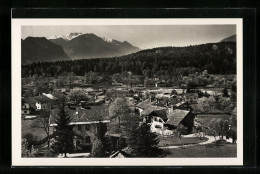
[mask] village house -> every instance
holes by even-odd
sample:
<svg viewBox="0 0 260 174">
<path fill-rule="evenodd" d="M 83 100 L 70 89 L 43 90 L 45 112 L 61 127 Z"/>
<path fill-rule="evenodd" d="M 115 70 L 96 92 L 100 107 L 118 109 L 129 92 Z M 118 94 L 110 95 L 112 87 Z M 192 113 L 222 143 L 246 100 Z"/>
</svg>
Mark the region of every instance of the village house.
<svg viewBox="0 0 260 174">
<path fill-rule="evenodd" d="M 197 103 L 198 97 L 198 93 L 185 93 L 184 96 L 184 101 L 189 103 L 192 104 Z"/>
<path fill-rule="evenodd" d="M 36 111 L 36 100 L 32 97 L 28 97 L 30 98 L 22 98 L 22 115 L 30 115 L 35 109 Z"/>
<path fill-rule="evenodd" d="M 88 109 L 83 109 L 78 107 L 74 110 L 68 108 L 64 108 L 72 118 L 72 120 L 69 125 L 71 125 L 72 130 L 74 131 L 75 135 L 73 138 L 74 147 L 78 149 L 86 147 L 91 147 L 92 143 L 92 142 L 95 138 L 96 134 L 101 128 L 101 127 L 100 123 L 104 123 L 103 128 L 106 129 L 108 125 L 106 124 L 110 122 L 108 115 L 108 105 L 104 104 L 100 105 L 92 106 Z M 55 125 L 56 127 L 55 118 L 58 116 L 59 108 L 52 109 L 52 110 L 50 118 L 50 127 L 54 127 L 53 131 L 55 131 Z"/>
<path fill-rule="evenodd" d="M 168 111 L 168 116 L 167 114 L 168 120 L 166 121 L 166 125 L 168 125 L 176 127 L 181 124 L 187 128 L 187 132 L 191 132 L 194 125 L 195 113 L 194 115 L 191 111 L 176 109 L 172 109 L 169 113 Z"/>
<path fill-rule="evenodd" d="M 141 102 L 136 105 L 136 109 L 139 114 L 140 116 L 142 112 L 148 105 L 153 104 L 156 102 L 151 102 L 151 99 L 147 99 Z"/>
<path fill-rule="evenodd" d="M 194 123 L 195 114 L 193 114 L 191 110 L 186 110 L 176 109 L 176 105 L 171 105 L 163 107 L 155 105 L 154 105 L 150 103 L 148 106 L 143 109 L 140 115 L 143 117 L 143 122 L 150 124 L 151 124 L 151 131 L 160 134 L 165 134 L 167 131 L 167 134 L 171 134 L 173 132 L 169 133 L 169 131 L 171 131 L 177 128 L 177 126 L 181 124 L 186 127 L 187 127 L 188 131 L 188 132 L 192 130 Z"/>
<path fill-rule="evenodd" d="M 161 82 L 157 82 L 155 83 L 155 87 L 166 87 L 166 83 L 162 81 Z"/>
<path fill-rule="evenodd" d="M 37 96 L 33 98 L 36 100 L 35 107 L 36 105 L 36 110 L 38 110 L 47 109 L 50 104 L 51 104 L 52 101 L 53 100 L 44 95 L 40 95 L 42 96 Z"/>
</svg>

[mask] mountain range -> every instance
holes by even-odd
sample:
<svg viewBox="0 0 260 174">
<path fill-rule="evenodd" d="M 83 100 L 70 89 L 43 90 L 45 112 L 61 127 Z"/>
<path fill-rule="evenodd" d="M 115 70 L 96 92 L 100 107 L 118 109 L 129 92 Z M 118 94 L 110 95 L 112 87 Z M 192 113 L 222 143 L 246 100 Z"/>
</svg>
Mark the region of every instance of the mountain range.
<svg viewBox="0 0 260 174">
<path fill-rule="evenodd" d="M 35 62 L 48 61 L 67 60 L 71 60 L 60 45 L 54 44 L 56 43 L 51 42 L 44 37 L 27 37 L 26 39 L 22 40 L 21 41 L 21 48 L 22 60 L 22 64 L 29 64 Z"/>
<path fill-rule="evenodd" d="M 126 41 L 122 42 L 112 39 L 112 40 L 104 38 L 102 38 L 92 33 L 83 34 L 81 33 L 70 33 L 72 34 L 65 36 L 67 37 L 60 37 L 53 39 L 48 39 L 52 42 L 63 47 L 64 50 L 67 55 L 72 59 L 92 58 L 103 57 L 109 57 L 120 56 L 136 52 L 140 50 L 140 49 L 132 45 Z"/>
<path fill-rule="evenodd" d="M 81 33 L 71 33 L 67 35 L 61 35 L 48 38 L 42 37 L 28 37 L 22 41 L 22 63 L 26 64 L 34 62 L 49 61 L 66 60 L 70 60 L 87 58 L 110 57 L 120 56 L 130 54 L 139 51 L 140 49 L 132 45 L 126 41 L 122 42 L 112 39 L 102 38 L 92 33 L 83 34 Z"/>
<path fill-rule="evenodd" d="M 88 33 L 84 34 L 80 33 L 71 33 L 67 35 L 54 36 L 50 38 L 40 37 L 28 37 L 22 41 L 22 64 L 28 64 L 34 62 L 50 61 L 67 60 L 83 59 L 94 58 L 102 58 L 122 56 L 140 51 L 139 48 L 132 45 L 126 41 L 121 42 L 113 39 L 102 38 L 92 33 Z M 226 42 L 230 41 L 232 42 L 236 42 L 236 34 L 221 40 L 220 42 Z"/>
</svg>

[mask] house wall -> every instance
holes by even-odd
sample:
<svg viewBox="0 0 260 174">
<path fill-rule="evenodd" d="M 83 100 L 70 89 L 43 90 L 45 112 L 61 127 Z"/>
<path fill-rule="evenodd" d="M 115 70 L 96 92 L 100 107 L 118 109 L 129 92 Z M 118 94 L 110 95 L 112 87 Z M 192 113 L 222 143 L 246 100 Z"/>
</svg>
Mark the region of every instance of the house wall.
<svg viewBox="0 0 260 174">
<path fill-rule="evenodd" d="M 47 104 L 45 103 L 36 102 L 35 106 L 36 104 L 36 107 L 37 110 L 46 109 L 47 108 Z"/>
<path fill-rule="evenodd" d="M 27 103 L 23 103 L 22 108 L 22 114 L 25 115 L 27 114 L 28 116 L 31 112 L 30 109 L 30 105 Z"/>
<path fill-rule="evenodd" d="M 31 106 L 27 103 L 23 103 L 22 108 L 23 109 L 29 109 L 30 107 Z"/>
<path fill-rule="evenodd" d="M 185 95 L 185 100 L 183 101 L 187 102 L 186 101 L 190 103 L 197 103 L 198 97 L 192 96 L 186 97 Z"/>
<path fill-rule="evenodd" d="M 137 109 L 140 116 L 141 116 L 141 114 L 143 110 L 143 109 L 136 107 L 136 109 Z"/>
<path fill-rule="evenodd" d="M 100 127 L 99 128 L 98 124 L 86 124 L 84 125 L 75 125 L 73 126 L 73 130 L 76 134 L 80 135 L 85 138 L 84 139 L 78 138 L 80 139 L 74 139 L 73 141 L 75 145 L 77 140 L 80 144 L 86 144 L 91 143 L 91 142 L 95 137 L 97 132 L 99 131 Z M 86 142 L 87 138 L 89 139 L 90 137 L 90 142 Z M 106 124 L 105 124 L 106 126 L 108 125 Z M 80 126 L 80 131 L 79 129 Z"/>
</svg>

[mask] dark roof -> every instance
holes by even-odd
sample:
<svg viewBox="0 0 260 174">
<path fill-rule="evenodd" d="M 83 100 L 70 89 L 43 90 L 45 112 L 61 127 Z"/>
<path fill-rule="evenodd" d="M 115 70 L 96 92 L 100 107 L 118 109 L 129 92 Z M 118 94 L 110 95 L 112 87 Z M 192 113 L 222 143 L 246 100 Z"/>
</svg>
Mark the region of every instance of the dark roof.
<svg viewBox="0 0 260 174">
<path fill-rule="evenodd" d="M 188 115 L 190 111 L 184 110 L 176 109 L 172 111 L 168 114 L 168 119 L 166 123 L 169 124 L 174 125 L 178 125 L 186 116 L 187 115 Z"/>
<path fill-rule="evenodd" d="M 22 98 L 22 102 L 23 102 L 27 103 L 31 105 L 31 104 L 35 104 L 37 102 L 33 97 L 30 97 L 26 98 Z"/>
<path fill-rule="evenodd" d="M 31 107 L 36 109 L 36 105 L 35 105 L 37 101 L 32 97 L 27 97 L 29 98 L 22 98 L 22 103 L 28 103 Z"/>
<path fill-rule="evenodd" d="M 108 105 L 104 104 L 101 105 L 91 106 L 91 109 L 85 109 L 77 108 L 76 110 L 70 109 L 66 107 L 65 109 L 69 114 L 72 118 L 71 124 L 82 124 L 82 122 L 95 122 L 109 120 L 109 116 Z M 59 108 L 55 108 L 53 109 L 52 110 L 50 123 L 51 121 L 52 125 L 55 121 L 55 116 L 56 118 L 59 111 Z M 78 110 L 78 115 L 77 113 Z"/>
<path fill-rule="evenodd" d="M 164 120 L 167 120 L 167 109 L 164 109 L 160 110 L 156 110 L 150 113 L 149 115 L 153 115 L 152 114 L 156 115 Z"/>
<path fill-rule="evenodd" d="M 45 103 L 53 101 L 51 99 L 44 95 L 40 96 L 38 96 L 34 97 L 35 100 L 41 103 Z"/>
</svg>

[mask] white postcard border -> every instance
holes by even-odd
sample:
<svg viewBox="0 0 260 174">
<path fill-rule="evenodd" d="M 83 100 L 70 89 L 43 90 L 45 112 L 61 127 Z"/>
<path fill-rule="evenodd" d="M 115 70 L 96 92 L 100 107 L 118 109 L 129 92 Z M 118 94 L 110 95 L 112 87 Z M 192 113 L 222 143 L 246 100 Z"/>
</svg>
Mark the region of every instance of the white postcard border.
<svg viewBox="0 0 260 174">
<path fill-rule="evenodd" d="M 12 166 L 203 166 L 208 165 L 212 166 L 221 165 L 225 166 L 228 165 L 243 165 L 243 30 L 242 32 L 243 24 L 243 20 L 240 18 L 205 18 L 159 19 L 122 19 L 117 19 L 12 19 L 12 26 L 11 51 L 12 57 L 11 61 L 12 69 L 11 76 L 12 74 L 12 125 L 11 129 L 12 133 Z M 237 35 L 237 112 L 237 158 L 122 158 L 118 159 L 114 158 L 22 158 L 21 155 L 21 82 L 21 26 L 30 25 L 30 26 L 49 25 L 85 25 L 83 24 L 90 25 L 224 25 L 222 24 L 230 25 L 236 25 Z"/>
</svg>

